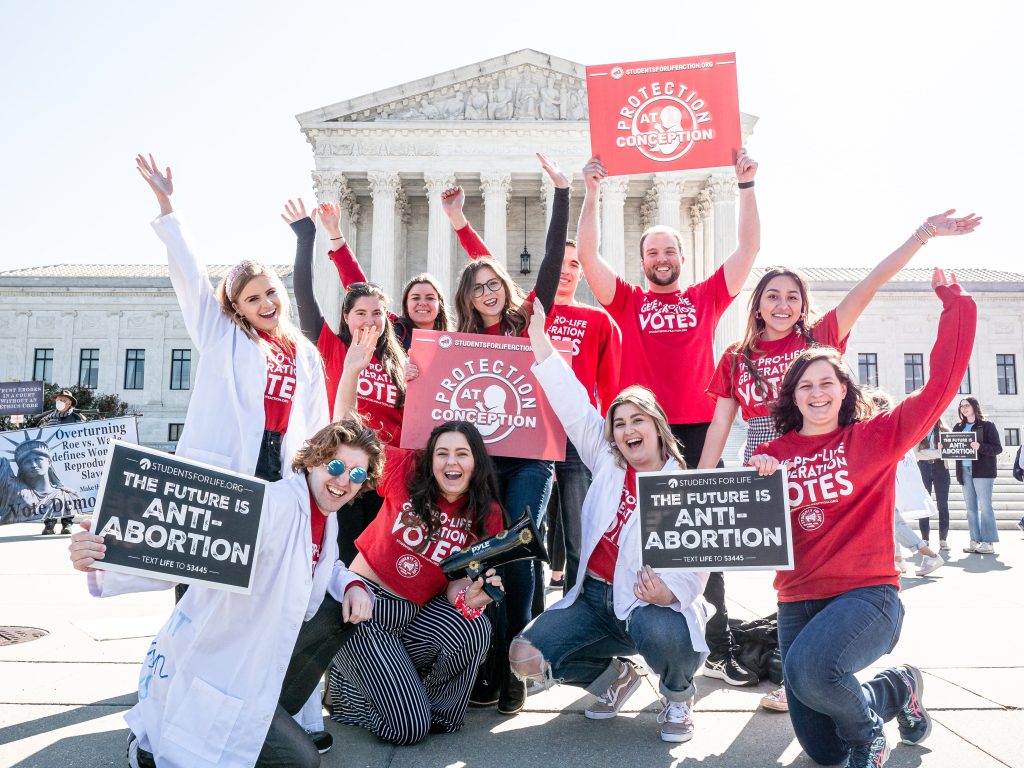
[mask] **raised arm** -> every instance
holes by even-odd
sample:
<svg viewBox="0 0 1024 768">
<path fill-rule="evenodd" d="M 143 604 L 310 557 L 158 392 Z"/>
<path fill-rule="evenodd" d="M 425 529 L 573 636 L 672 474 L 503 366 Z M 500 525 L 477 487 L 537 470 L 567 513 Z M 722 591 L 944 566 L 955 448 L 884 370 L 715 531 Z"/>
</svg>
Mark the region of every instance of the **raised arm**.
<svg viewBox="0 0 1024 768">
<path fill-rule="evenodd" d="M 957 393 L 968 365 L 976 331 L 977 309 L 974 299 L 962 291 L 952 273 L 948 278 L 939 268 L 933 274 L 932 285 L 943 306 L 938 325 L 937 338 L 930 354 L 928 379 L 924 387 L 910 394 L 890 412 L 880 414 L 869 421 L 865 427 L 872 429 L 880 455 L 884 453 L 899 458 L 920 441 L 942 414 L 946 406 Z"/>
<path fill-rule="evenodd" d="M 723 263 L 724 276 L 729 294 L 734 297 L 740 293 L 750 273 L 760 246 L 760 223 L 753 183 L 759 165 L 747 156 L 746 151 L 741 149 L 737 156 L 735 171 L 738 183 L 751 185 L 738 190 L 739 198 L 738 234 L 736 250 Z"/>
<path fill-rule="evenodd" d="M 170 280 L 180 307 L 186 329 L 200 353 L 216 340 L 234 329 L 234 323 L 223 311 L 215 296 L 205 264 L 198 258 L 187 230 L 174 212 L 171 202 L 173 191 L 173 178 L 170 166 L 161 173 L 151 153 L 147 158 L 139 154 L 136 159 L 137 169 L 157 197 L 161 214 L 151 225 L 167 249 Z"/>
<path fill-rule="evenodd" d="M 291 226 L 297 237 L 296 252 L 293 275 L 293 284 L 301 332 L 312 344 L 316 345 L 324 325 L 324 317 L 314 294 L 312 269 L 316 229 L 314 222 L 306 213 L 303 202 L 300 198 L 297 204 L 290 200 L 286 204 L 282 219 Z"/>
<path fill-rule="evenodd" d="M 590 159 L 583 169 L 585 195 L 577 228 L 577 253 L 587 281 L 597 301 L 603 305 L 610 305 L 615 295 L 617 273 L 599 254 L 600 236 L 599 211 L 600 207 L 600 184 L 608 173 L 597 156 Z"/>
<path fill-rule="evenodd" d="M 333 413 L 336 420 L 349 416 L 358 417 L 357 390 L 359 375 L 371 363 L 380 333 L 376 326 L 368 326 L 358 330 L 348 348 L 335 400 Z"/>
<path fill-rule="evenodd" d="M 539 268 L 535 290 L 536 298 L 550 310 L 553 306 L 561 273 L 567 235 L 570 189 L 570 182 L 567 176 L 559 169 L 558 165 L 541 154 L 537 153 L 543 169 L 551 179 L 555 187 L 551 218 L 547 233 L 544 257 Z"/>
<path fill-rule="evenodd" d="M 320 205 L 317 210 L 318 214 L 330 241 L 330 249 L 327 255 L 335 265 L 343 287 L 347 288 L 351 283 L 366 282 L 366 276 L 355 257 L 340 228 L 340 207 L 333 203 L 327 202 Z"/>
<path fill-rule="evenodd" d="M 929 217 L 905 242 L 882 261 L 846 295 L 836 308 L 836 316 L 840 338 L 845 338 L 876 292 L 902 269 L 919 250 L 933 237 L 963 235 L 974 231 L 982 219 L 972 213 L 965 217 L 954 218 L 955 208 L 945 212 Z"/>
<path fill-rule="evenodd" d="M 455 231 L 461 245 L 471 259 L 493 256 L 485 243 L 469 223 L 463 212 L 465 200 L 465 194 L 462 186 L 454 186 L 443 191 L 441 195 L 442 210 L 449 219 Z"/>
</svg>

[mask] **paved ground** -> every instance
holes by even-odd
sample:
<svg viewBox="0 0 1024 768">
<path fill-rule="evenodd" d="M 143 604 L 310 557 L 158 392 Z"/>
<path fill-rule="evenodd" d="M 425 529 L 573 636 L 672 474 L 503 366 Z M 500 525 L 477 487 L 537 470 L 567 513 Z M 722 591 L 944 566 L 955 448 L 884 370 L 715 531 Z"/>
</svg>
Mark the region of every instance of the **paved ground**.
<svg viewBox="0 0 1024 768">
<path fill-rule="evenodd" d="M 65 540 L 38 536 L 38 523 L 0 527 L 0 624 L 42 627 L 51 634 L 37 641 L 0 648 L 0 765 L 24 768 L 123 766 L 125 730 L 120 714 L 134 703 L 138 667 L 152 634 L 168 615 L 168 594 L 134 595 L 100 601 L 88 597 L 83 578 L 68 566 Z M 766 689 L 735 689 L 717 681 L 699 678 L 695 739 L 674 747 L 659 741 L 654 688 L 646 687 L 629 702 L 629 712 L 612 721 L 590 722 L 581 715 L 591 697 L 567 686 L 530 698 L 526 712 L 508 719 L 492 711 L 471 711 L 462 733 L 432 737 L 418 747 L 396 748 L 382 744 L 362 730 L 330 723 L 336 746 L 324 759 L 324 766 L 420 767 L 507 766 L 699 766 L 706 768 L 814 765 L 795 744 L 787 716 L 756 710 L 759 697 Z M 1024 609 L 1021 570 L 1024 566 L 1024 541 L 1016 530 L 1003 533 L 998 557 L 953 553 L 952 562 L 927 579 L 905 578 L 903 594 L 907 615 L 900 645 L 880 666 L 908 660 L 925 669 L 926 702 L 937 724 L 924 747 L 895 747 L 888 766 L 959 767 L 1024 766 L 1024 654 L 1021 650 Z M 746 573 L 728 577 L 730 612 L 747 618 L 774 611 L 769 575 Z M 965 534 L 953 532 L 951 543 L 961 548 Z M 895 722 L 889 737 L 895 742 Z"/>
</svg>

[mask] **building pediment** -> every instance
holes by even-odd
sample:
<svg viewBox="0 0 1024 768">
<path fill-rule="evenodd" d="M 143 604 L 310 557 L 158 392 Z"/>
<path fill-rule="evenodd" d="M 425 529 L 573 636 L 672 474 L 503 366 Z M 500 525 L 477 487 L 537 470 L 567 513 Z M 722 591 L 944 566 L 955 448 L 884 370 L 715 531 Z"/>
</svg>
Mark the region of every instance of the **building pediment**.
<svg viewBox="0 0 1024 768">
<path fill-rule="evenodd" d="M 588 117 L 584 66 L 530 48 L 519 51 L 431 76 L 297 115 L 297 119 L 304 128 L 317 124 L 422 120 L 427 121 L 586 121 Z"/>
</svg>

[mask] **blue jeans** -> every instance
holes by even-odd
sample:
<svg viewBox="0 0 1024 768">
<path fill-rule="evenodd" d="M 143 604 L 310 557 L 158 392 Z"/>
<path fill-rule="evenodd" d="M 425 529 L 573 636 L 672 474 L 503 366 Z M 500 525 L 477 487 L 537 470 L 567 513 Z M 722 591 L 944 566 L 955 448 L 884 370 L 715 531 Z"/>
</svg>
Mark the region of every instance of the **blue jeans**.
<svg viewBox="0 0 1024 768">
<path fill-rule="evenodd" d="M 567 440 L 565 460 L 554 464 L 556 483 L 554 495 L 557 499 L 557 508 L 565 550 L 564 593 L 568 592 L 576 583 L 579 566 L 582 532 L 581 520 L 583 503 L 592 481 L 591 473 L 581 459 L 571 441 Z"/>
<path fill-rule="evenodd" d="M 551 666 L 551 675 L 559 681 L 588 687 L 607 670 L 612 658 L 640 654 L 653 672 L 659 676 L 661 693 L 672 701 L 686 702 L 695 692 L 693 677 L 700 664 L 702 654 L 693 648 L 685 616 L 669 607 L 645 605 L 635 609 L 624 621 L 615 617 L 612 586 L 591 578 L 585 578 L 581 592 L 574 603 L 567 608 L 545 611 L 522 632 L 521 637 L 531 643 Z"/>
<path fill-rule="evenodd" d="M 960 468 L 963 480 L 962 489 L 967 511 L 967 519 L 971 541 L 994 543 L 999 541 L 992 501 L 994 482 L 994 478 L 973 478 L 973 466 L 967 462 Z"/>
<path fill-rule="evenodd" d="M 503 505 L 513 524 L 527 509 L 535 524 L 539 525 L 545 513 L 553 482 L 553 462 L 505 457 L 496 457 L 494 461 L 497 472 Z M 512 562 L 504 567 L 502 577 L 506 593 L 505 606 L 508 619 L 508 642 L 528 624 L 532 617 L 532 606 L 534 590 L 534 564 L 532 560 Z"/>
<path fill-rule="evenodd" d="M 866 668 L 894 647 L 899 638 L 904 612 L 895 587 L 885 585 L 859 588 L 828 599 L 778 603 L 778 634 L 791 721 L 798 740 L 807 755 L 820 764 L 833 765 L 847 762 L 851 746 L 867 744 L 883 732 L 883 724 L 894 718 L 909 696 L 909 690 L 894 670 L 886 670 L 864 684 L 858 683 L 855 673 Z"/>
</svg>

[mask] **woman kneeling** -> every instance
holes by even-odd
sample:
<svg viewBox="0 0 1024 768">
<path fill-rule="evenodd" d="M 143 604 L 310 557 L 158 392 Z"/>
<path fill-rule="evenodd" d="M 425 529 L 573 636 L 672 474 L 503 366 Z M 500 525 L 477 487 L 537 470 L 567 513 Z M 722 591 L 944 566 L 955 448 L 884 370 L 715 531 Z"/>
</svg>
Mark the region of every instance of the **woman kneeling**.
<svg viewBox="0 0 1024 768">
<path fill-rule="evenodd" d="M 662 739 L 673 743 L 692 739 L 693 727 L 690 711 L 695 691 L 693 677 L 708 652 L 704 637 L 705 612 L 701 597 L 707 578 L 707 573 L 660 574 L 639 564 L 639 524 L 635 513 L 637 471 L 668 471 L 686 468 L 664 413 L 649 390 L 635 385 L 624 390 L 612 401 L 605 419 L 591 406 L 585 390 L 552 346 L 544 330 L 544 311 L 536 304 L 529 331 L 537 361 L 534 371 L 570 439 L 594 477 L 582 509 L 583 544 L 579 572 L 587 575 L 560 601 L 530 623 L 514 641 L 509 655 L 513 670 L 521 678 L 599 686 L 599 679 L 614 676 L 608 689 L 585 713 L 591 720 L 616 717 L 628 697 L 641 685 L 643 672 L 621 656 L 639 654 L 659 677 L 664 709 L 660 717 Z"/>
</svg>

